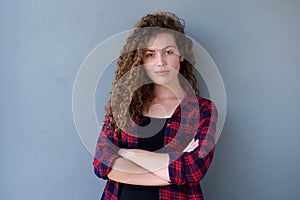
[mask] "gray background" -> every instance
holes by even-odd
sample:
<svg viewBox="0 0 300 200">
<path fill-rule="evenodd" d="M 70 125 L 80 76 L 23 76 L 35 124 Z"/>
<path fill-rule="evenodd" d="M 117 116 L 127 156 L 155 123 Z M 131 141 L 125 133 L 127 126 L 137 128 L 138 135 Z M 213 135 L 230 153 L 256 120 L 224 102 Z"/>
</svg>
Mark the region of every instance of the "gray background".
<svg viewBox="0 0 300 200">
<path fill-rule="evenodd" d="M 77 135 L 72 116 L 72 89 L 76 74 L 82 61 L 95 46 L 111 35 L 131 28 L 136 20 L 150 11 L 163 10 L 172 11 L 186 20 L 186 30 L 189 35 L 203 45 L 218 66 L 225 84 L 228 101 L 228 110 L 224 130 L 218 142 L 214 161 L 206 177 L 202 182 L 206 200 L 247 200 L 284 199 L 293 200 L 300 199 L 300 166 L 299 146 L 300 136 L 300 68 L 299 64 L 300 46 L 300 0 L 188 0 L 184 1 L 174 0 L 153 1 L 141 0 L 114 1 L 94 0 L 66 0 L 62 1 L 40 0 L 22 0 L 8 1 L 0 0 L 1 45 L 0 56 L 1 69 L 0 90 L 1 95 L 0 136 L 0 200 L 35 199 L 48 200 L 55 199 L 90 200 L 99 198 L 105 182 L 95 177 L 93 173 L 92 158 Z M 97 113 L 101 116 L 107 91 L 97 93 Z M 105 88 L 110 88 L 110 83 L 106 83 Z"/>
</svg>

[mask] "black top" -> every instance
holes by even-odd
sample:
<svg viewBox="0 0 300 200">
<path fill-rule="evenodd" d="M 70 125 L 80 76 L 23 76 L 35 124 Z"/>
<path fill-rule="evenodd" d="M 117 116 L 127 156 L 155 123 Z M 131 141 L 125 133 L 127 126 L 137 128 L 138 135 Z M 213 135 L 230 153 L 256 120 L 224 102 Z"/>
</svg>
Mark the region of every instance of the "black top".
<svg viewBox="0 0 300 200">
<path fill-rule="evenodd" d="M 159 151 L 164 145 L 164 134 L 166 126 L 166 118 L 158 118 L 142 117 L 141 123 L 140 124 L 138 128 L 138 148 L 141 149 L 151 151 Z"/>
<path fill-rule="evenodd" d="M 138 148 L 141 149 L 151 151 L 155 151 L 159 152 L 159 151 L 164 145 L 164 139 L 166 124 L 166 118 L 153 118 L 142 116 L 141 121 L 138 128 Z M 131 199 L 138 200 L 159 200 L 159 195 L 158 186 L 145 186 L 126 184 L 119 184 L 119 188 L 118 199 L 123 200 L 133 200 Z"/>
</svg>

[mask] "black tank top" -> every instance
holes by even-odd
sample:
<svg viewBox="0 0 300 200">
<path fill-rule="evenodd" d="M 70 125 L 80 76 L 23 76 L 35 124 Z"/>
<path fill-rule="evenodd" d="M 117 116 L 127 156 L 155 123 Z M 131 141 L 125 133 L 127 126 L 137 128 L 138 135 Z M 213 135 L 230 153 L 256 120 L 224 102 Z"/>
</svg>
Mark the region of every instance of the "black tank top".
<svg viewBox="0 0 300 200">
<path fill-rule="evenodd" d="M 138 148 L 141 149 L 151 151 L 155 151 L 159 152 L 159 150 L 163 148 L 164 144 L 164 138 L 167 118 L 153 118 L 142 116 L 141 121 L 138 128 Z M 120 183 L 119 186 L 118 200 L 158 200 L 159 198 L 159 186 L 142 186 L 138 185 L 124 184 Z"/>
</svg>

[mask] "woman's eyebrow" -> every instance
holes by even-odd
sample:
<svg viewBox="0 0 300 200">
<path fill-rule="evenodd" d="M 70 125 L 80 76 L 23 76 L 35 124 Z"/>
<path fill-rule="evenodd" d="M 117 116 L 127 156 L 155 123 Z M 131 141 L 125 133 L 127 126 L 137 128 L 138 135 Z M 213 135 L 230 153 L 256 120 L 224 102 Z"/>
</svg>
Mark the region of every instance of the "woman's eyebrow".
<svg viewBox="0 0 300 200">
<path fill-rule="evenodd" d="M 170 48 L 177 48 L 177 47 L 173 45 L 169 45 L 161 49 L 164 50 Z M 153 48 L 151 47 L 149 48 L 145 48 L 145 51 L 149 51 L 153 52 L 153 51 L 157 50 L 157 48 Z"/>
<path fill-rule="evenodd" d="M 173 48 L 177 48 L 173 45 L 169 45 L 163 48 L 164 49 Z"/>
<path fill-rule="evenodd" d="M 152 49 L 146 48 L 145 51 L 147 51 L 154 52 L 155 50 L 156 49 Z"/>
</svg>

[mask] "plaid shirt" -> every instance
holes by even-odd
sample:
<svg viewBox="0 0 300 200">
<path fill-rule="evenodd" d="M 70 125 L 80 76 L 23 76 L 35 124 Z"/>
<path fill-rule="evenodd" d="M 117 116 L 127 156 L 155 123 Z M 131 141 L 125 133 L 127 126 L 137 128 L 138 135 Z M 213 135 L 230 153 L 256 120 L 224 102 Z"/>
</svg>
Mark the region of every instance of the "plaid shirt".
<svg viewBox="0 0 300 200">
<path fill-rule="evenodd" d="M 159 200 L 188 199 L 193 199 L 204 200 L 200 184 L 200 180 L 204 177 L 211 163 L 214 152 L 215 136 L 217 120 L 217 111 L 213 102 L 192 94 L 188 92 L 180 105 L 176 109 L 171 117 L 168 119 L 164 139 L 164 147 L 161 151 L 169 154 L 170 160 L 168 168 L 171 184 L 166 186 L 160 186 L 159 191 Z M 104 200 L 117 200 L 119 183 L 108 179 L 106 176 L 110 171 L 114 160 L 120 157 L 117 153 L 119 148 L 138 148 L 138 139 L 135 135 L 136 126 L 132 123 L 121 132 L 121 139 L 115 135 L 113 127 L 105 120 L 96 148 L 94 162 L 93 162 L 95 174 L 99 177 L 108 180 L 101 199 Z M 191 152 L 182 152 L 192 138 L 199 139 L 199 146 Z"/>
</svg>

